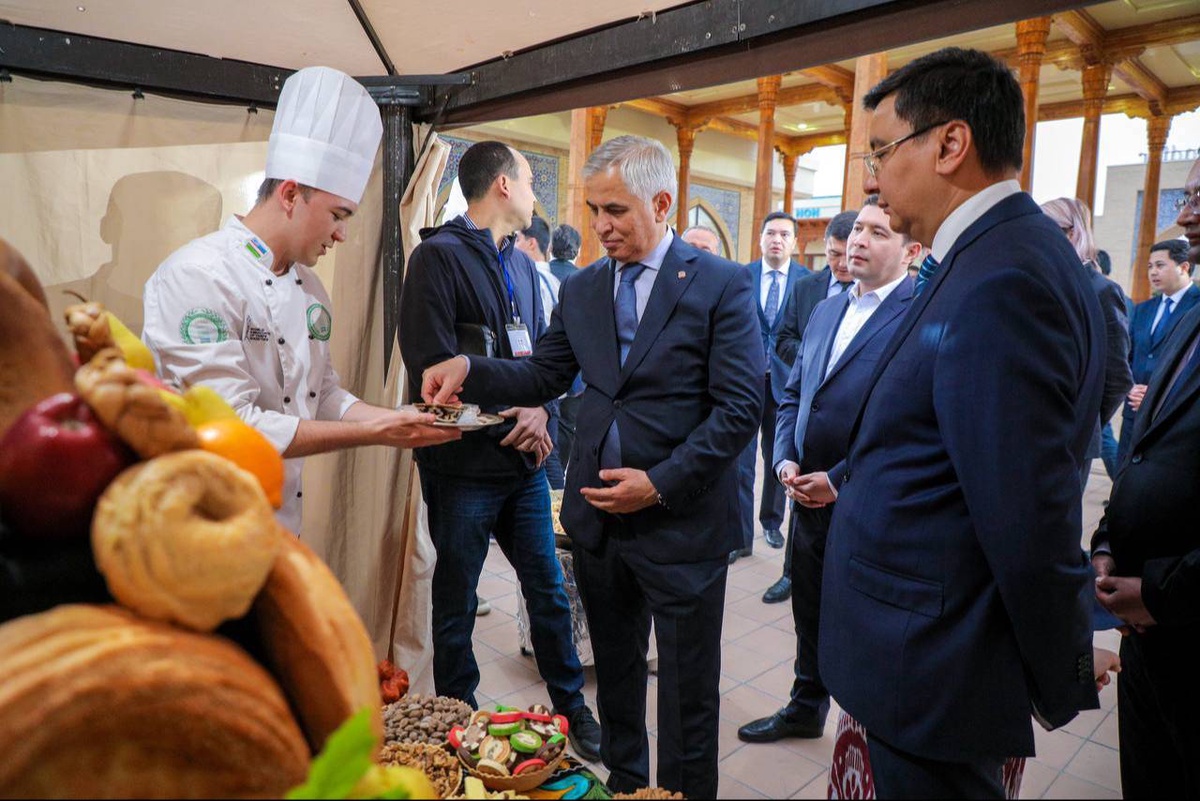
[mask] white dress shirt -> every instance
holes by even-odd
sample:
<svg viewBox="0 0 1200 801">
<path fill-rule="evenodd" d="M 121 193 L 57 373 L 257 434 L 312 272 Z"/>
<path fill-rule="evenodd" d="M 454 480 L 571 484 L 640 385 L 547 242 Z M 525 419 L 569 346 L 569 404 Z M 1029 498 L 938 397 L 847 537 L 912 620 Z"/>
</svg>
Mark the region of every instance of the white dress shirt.
<svg viewBox="0 0 1200 801">
<path fill-rule="evenodd" d="M 784 304 L 788 277 L 790 266 L 790 260 L 777 270 L 769 267 L 764 259 L 760 260 L 762 279 L 760 283 L 760 308 L 766 313 L 768 295 L 772 284 L 772 280 L 777 281 L 779 285 L 779 305 L 777 312 L 782 309 Z M 771 278 L 772 273 L 778 274 L 778 278 Z"/>
<path fill-rule="evenodd" d="M 893 281 L 877 289 L 860 295 L 861 285 L 856 282 L 848 291 L 848 306 L 839 324 L 824 374 L 826 378 L 854 338 L 886 299 L 907 276 L 906 271 Z"/>
<path fill-rule="evenodd" d="M 931 248 L 932 255 L 939 263 L 943 261 L 956 241 L 965 231 L 972 224 L 998 203 L 1010 196 L 1022 191 L 1018 180 L 1005 180 L 989 186 L 969 198 L 957 208 L 943 221 L 934 238 Z"/>
<path fill-rule="evenodd" d="M 674 236 L 672 230 L 668 227 L 665 235 L 646 257 L 636 262 L 646 266 L 634 283 L 636 299 L 637 316 L 639 323 L 644 312 L 654 283 Z M 613 285 L 613 299 L 615 304 L 617 291 L 619 286 L 619 270 L 625 263 L 615 262 L 616 268 Z"/>
<path fill-rule="evenodd" d="M 1162 296 L 1150 329 L 1152 333 L 1155 332 L 1164 314 L 1165 302 L 1168 298 L 1172 301 L 1171 314 L 1174 314 L 1177 310 L 1180 302 L 1192 285 L 1190 281 L 1176 292 L 1168 296 Z"/>
</svg>

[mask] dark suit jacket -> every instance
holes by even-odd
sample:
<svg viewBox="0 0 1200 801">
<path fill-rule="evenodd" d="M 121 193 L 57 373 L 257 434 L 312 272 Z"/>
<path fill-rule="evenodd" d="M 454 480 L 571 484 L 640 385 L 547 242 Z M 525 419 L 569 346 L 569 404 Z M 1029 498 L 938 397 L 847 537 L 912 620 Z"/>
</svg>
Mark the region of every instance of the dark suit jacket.
<svg viewBox="0 0 1200 801">
<path fill-rule="evenodd" d="M 1090 282 L 1100 301 L 1105 323 L 1106 347 L 1104 382 L 1100 414 L 1086 454 L 1087 458 L 1100 457 L 1101 431 L 1103 424 L 1107 423 L 1121 406 L 1133 384 L 1129 363 L 1130 337 L 1124 294 L 1120 286 L 1089 265 L 1084 265 Z"/>
<path fill-rule="evenodd" d="M 1128 360 L 1132 371 L 1132 379 L 1135 384 L 1147 384 L 1170 337 L 1186 313 L 1200 302 L 1200 288 L 1193 285 L 1185 292 L 1177 307 L 1151 336 L 1151 325 L 1162 301 L 1161 297 L 1149 299 L 1136 305 L 1130 323 L 1131 346 Z M 1131 425 L 1135 414 L 1126 402 L 1123 407 L 1123 426 Z"/>
<path fill-rule="evenodd" d="M 1152 415 L 1193 338 L 1200 332 L 1200 309 L 1193 308 L 1180 318 L 1151 378 L 1141 409 L 1134 418 L 1130 456 L 1123 463 L 1114 482 L 1111 498 L 1091 545 L 1107 542 L 1115 559 L 1117 576 L 1141 576 L 1143 602 L 1159 625 L 1146 631 L 1149 640 L 1173 637 L 1173 633 L 1189 632 L 1187 648 L 1194 647 L 1194 634 L 1200 621 L 1200 414 L 1200 370 L 1193 370 L 1156 415 Z"/>
<path fill-rule="evenodd" d="M 913 280 L 907 276 L 888 296 L 851 341 L 827 377 L 828 361 L 839 325 L 849 306 L 850 292 L 843 293 L 818 303 L 807 325 L 799 355 L 793 366 L 778 413 L 774 449 L 776 471 L 780 461 L 789 460 L 800 465 L 801 473 L 827 470 L 846 458 L 852 424 L 867 384 L 912 298 Z"/>
<path fill-rule="evenodd" d="M 831 269 L 827 266 L 819 272 L 805 274 L 794 284 L 780 313 L 775 340 L 776 355 L 790 368 L 796 358 L 805 329 L 811 315 L 817 304 L 826 299 L 829 285 Z"/>
<path fill-rule="evenodd" d="M 737 493 L 737 458 L 758 429 L 762 411 L 765 367 L 750 275 L 742 266 L 702 252 L 674 238 L 659 272 L 624 366 L 620 366 L 613 307 L 613 268 L 605 257 L 563 283 L 561 299 L 533 357 L 521 362 L 473 358 L 462 397 L 514 403 L 559 396 L 580 368 L 586 385 L 578 411 L 575 445 L 568 471 L 561 520 L 575 543 L 594 552 L 600 547 L 610 516 L 587 503 L 579 493 L 581 487 L 599 487 L 599 450 L 612 420 L 618 420 L 624 466 L 645 470 L 667 506 L 656 505 L 622 517 L 646 557 L 660 563 L 689 563 L 722 557 L 740 546 Z"/>
<path fill-rule="evenodd" d="M 782 360 L 776 353 L 776 336 L 785 319 L 783 311 L 792 289 L 799 279 L 811 273 L 792 259 L 790 263 L 787 280 L 780 288 L 779 307 L 774 321 L 769 324 L 760 302 L 762 297 L 762 264 L 760 259 L 746 265 L 752 276 L 764 351 L 771 376 L 771 382 L 773 397 L 766 401 L 777 404 L 781 401 L 783 388 L 787 381 L 791 364 Z"/>
<path fill-rule="evenodd" d="M 916 756 L 949 761 L 1033 755 L 1030 714 L 1035 707 L 1051 726 L 1064 725 L 1081 709 L 1099 706 L 1092 673 L 1091 578 L 1080 546 L 1081 498 L 1079 471 L 1099 411 L 1106 336 L 1098 300 L 1066 239 L 1027 194 L 1019 193 L 996 204 L 957 238 L 938 271 L 903 318 L 864 393 L 834 509 L 826 552 L 819 641 L 820 671 L 831 693 L 871 734 Z"/>
</svg>

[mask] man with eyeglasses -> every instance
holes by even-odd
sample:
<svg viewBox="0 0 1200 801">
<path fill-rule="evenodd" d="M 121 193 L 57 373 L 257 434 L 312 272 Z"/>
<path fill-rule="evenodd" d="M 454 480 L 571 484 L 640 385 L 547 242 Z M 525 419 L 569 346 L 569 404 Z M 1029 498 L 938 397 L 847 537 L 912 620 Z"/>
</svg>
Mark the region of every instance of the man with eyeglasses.
<svg viewBox="0 0 1200 801">
<path fill-rule="evenodd" d="M 1006 758 L 1034 754 L 1031 712 L 1046 729 L 1063 726 L 1082 709 L 1099 707 L 1092 669 L 1091 578 L 1080 544 L 1082 490 L 1077 476 L 1100 409 L 1105 341 L 1102 311 L 1069 243 L 1015 180 L 1022 162 L 1024 120 L 1022 91 L 1007 66 L 982 52 L 948 48 L 910 62 L 868 92 L 863 103 L 871 113 L 864 193 L 876 193 L 893 230 L 931 247 L 914 283 L 914 300 L 865 385 L 846 460 L 827 472 L 800 475 L 791 486 L 801 503 L 816 506 L 835 501 L 825 557 L 818 645 L 820 674 L 840 706 L 864 726 L 877 797 L 1005 797 L 1001 769 Z"/>
<path fill-rule="evenodd" d="M 1200 727 L 1200 695 L 1195 692 L 1191 655 L 1200 632 L 1200 514 L 1200 459 L 1200 310 L 1194 308 L 1182 315 L 1152 374 L 1132 426 L 1128 458 L 1123 461 L 1104 515 L 1092 539 L 1092 562 L 1098 576 L 1094 593 L 1101 604 L 1129 626 L 1120 648 L 1122 669 L 1118 677 L 1118 715 L 1122 790 L 1124 797 L 1200 797 Z M 1189 173 L 1176 224 L 1182 227 L 1190 245 L 1188 262 L 1200 260 L 1200 161 L 1196 161 Z"/>
</svg>

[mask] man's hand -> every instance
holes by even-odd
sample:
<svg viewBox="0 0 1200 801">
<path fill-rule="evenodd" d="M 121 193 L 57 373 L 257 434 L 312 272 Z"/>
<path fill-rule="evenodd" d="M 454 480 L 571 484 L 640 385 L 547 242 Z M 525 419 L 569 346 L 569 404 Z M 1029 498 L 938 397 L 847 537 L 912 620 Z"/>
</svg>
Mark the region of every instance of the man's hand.
<svg viewBox="0 0 1200 801">
<path fill-rule="evenodd" d="M 458 429 L 431 425 L 437 419 L 431 414 L 405 410 L 395 410 L 378 416 L 367 424 L 372 427 L 376 444 L 387 445 L 404 448 L 411 448 L 437 445 L 460 439 L 462 434 Z"/>
<path fill-rule="evenodd" d="M 1105 577 L 1115 574 L 1115 561 L 1111 554 L 1105 553 L 1099 553 L 1093 555 L 1091 559 L 1091 563 L 1095 572 L 1098 577 Z"/>
<path fill-rule="evenodd" d="M 836 498 L 826 472 L 815 472 L 794 477 L 789 487 L 789 496 L 805 507 L 812 508 L 820 508 L 834 502 Z"/>
<path fill-rule="evenodd" d="M 1120 658 L 1118 654 L 1106 649 L 1093 647 L 1094 675 L 1097 692 L 1111 682 L 1110 672 L 1114 674 L 1119 673 L 1121 669 Z"/>
<path fill-rule="evenodd" d="M 421 394 L 426 403 L 453 404 L 458 402 L 457 394 L 462 391 L 462 386 L 468 374 L 470 365 L 468 357 L 460 355 L 429 367 L 423 373 Z"/>
<path fill-rule="evenodd" d="M 537 457 L 539 466 L 548 457 L 553 448 L 553 443 L 546 429 L 549 413 L 542 407 L 513 407 L 500 412 L 499 416 L 506 419 L 515 418 L 517 422 L 515 426 L 500 443 L 501 446 L 511 446 L 520 451 L 534 453 Z"/>
<path fill-rule="evenodd" d="M 790 498 L 792 497 L 791 490 L 791 483 L 799 474 L 799 467 L 794 463 L 788 461 L 779 471 L 778 477 L 780 482 L 785 488 L 785 494 Z"/>
<path fill-rule="evenodd" d="M 1146 393 L 1147 389 L 1147 384 L 1134 384 L 1127 396 L 1130 407 L 1134 412 L 1138 411 Z"/>
<path fill-rule="evenodd" d="M 1096 597 L 1103 607 L 1141 633 L 1148 627 L 1156 625 L 1156 622 L 1144 605 L 1141 592 L 1142 582 L 1141 577 L 1120 577 L 1109 575 L 1096 577 Z"/>
<path fill-rule="evenodd" d="M 629 468 L 600 470 L 599 477 L 605 482 L 617 482 L 612 486 L 604 488 L 582 488 L 581 493 L 586 501 L 598 509 L 614 514 L 632 513 L 648 507 L 657 503 L 658 494 L 645 471 Z"/>
</svg>

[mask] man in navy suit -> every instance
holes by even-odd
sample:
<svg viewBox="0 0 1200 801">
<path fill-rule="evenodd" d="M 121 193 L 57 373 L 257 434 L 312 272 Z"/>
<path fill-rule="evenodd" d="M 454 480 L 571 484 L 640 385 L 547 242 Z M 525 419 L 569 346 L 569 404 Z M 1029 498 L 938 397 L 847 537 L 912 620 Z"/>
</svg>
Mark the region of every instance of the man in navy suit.
<svg viewBox="0 0 1200 801">
<path fill-rule="evenodd" d="M 1082 709 L 1099 707 L 1092 666 L 1092 596 L 1088 563 L 1080 547 L 1082 490 L 1078 474 L 1098 415 L 1103 384 L 1105 332 L 1100 304 L 1068 241 L 1017 183 L 1025 127 L 1021 89 L 1007 66 L 982 52 L 947 48 L 915 60 L 888 76 L 863 98 L 871 116 L 864 191 L 877 193 L 894 229 L 931 246 L 915 282 L 913 301 L 865 387 L 846 461 L 825 475 L 802 475 L 792 486 L 804 504 L 837 500 L 826 545 L 819 639 L 819 671 L 834 699 L 865 728 L 878 797 L 1003 797 L 1002 766 L 1007 757 L 1033 755 L 1032 713 L 1046 729 L 1064 725 Z"/>
<path fill-rule="evenodd" d="M 791 367 L 776 354 L 775 337 L 785 317 L 781 313 L 785 301 L 800 278 L 811 273 L 792 258 L 796 242 L 797 225 L 795 219 L 783 212 L 772 212 L 765 217 L 760 237 L 761 259 L 746 265 L 754 281 L 758 302 L 758 315 L 767 367 L 765 374 L 765 401 L 760 428 L 763 469 L 763 480 L 759 516 L 766 543 L 773 548 L 781 548 L 785 542 L 781 531 L 784 515 L 784 492 L 771 475 L 777 409 Z M 742 548 L 731 553 L 729 561 L 751 554 L 754 537 L 753 503 L 756 460 L 759 438 L 755 437 L 739 460 L 740 480 L 739 503 L 742 509 L 743 531 Z"/>
<path fill-rule="evenodd" d="M 790 369 L 796 359 L 802 337 L 813 310 L 819 302 L 848 290 L 853 281 L 847 265 L 847 240 L 858 215 L 858 211 L 844 211 L 834 216 L 827 225 L 824 241 L 826 265 L 820 272 L 804 274 L 794 285 L 780 314 L 783 319 L 778 328 L 775 347 L 776 356 Z M 780 578 L 765 591 L 763 597 L 763 603 L 779 603 L 787 600 L 792 593 L 791 560 L 794 538 L 794 521 L 788 529 L 783 570 Z"/>
<path fill-rule="evenodd" d="M 1175 238 L 1154 244 L 1149 255 L 1148 275 L 1152 288 L 1159 296 L 1139 303 L 1134 309 L 1130 324 L 1131 345 L 1129 358 L 1134 384 L 1122 408 L 1122 423 L 1118 451 L 1118 466 L 1129 452 L 1135 416 L 1145 395 L 1149 380 L 1168 341 L 1184 314 L 1200 302 L 1200 291 L 1191 280 L 1194 263 L 1189 257 L 1187 243 Z"/>
<path fill-rule="evenodd" d="M 1129 457 L 1120 467 L 1106 512 L 1092 540 L 1092 562 L 1097 572 L 1096 597 L 1105 608 L 1122 619 L 1130 629 L 1120 644 L 1122 669 L 1117 680 L 1122 791 L 1125 798 L 1200 797 L 1200 732 L 1195 723 L 1200 714 L 1200 696 L 1194 690 L 1194 648 L 1200 632 L 1200 518 L 1200 459 L 1200 310 L 1194 308 L 1180 315 L 1169 345 L 1161 351 L 1129 433 Z M 1177 261 L 1200 259 L 1200 164 L 1198 160 L 1190 169 L 1177 223 L 1183 228 L 1192 248 Z"/>
<path fill-rule="evenodd" d="M 658 785 L 699 799 L 716 797 L 721 627 L 729 552 L 740 545 L 736 461 L 761 420 L 765 369 L 751 277 L 745 268 L 679 242 L 666 223 L 676 183 L 671 155 L 659 141 L 622 135 L 599 146 L 583 167 L 585 197 L 597 236 L 609 255 L 565 282 L 549 328 L 530 359 L 523 362 L 457 357 L 426 370 L 422 393 L 426 399 L 485 399 L 493 402 L 558 397 L 581 368 L 586 386 L 579 411 L 575 453 L 569 465 L 561 519 L 574 544 L 574 565 L 594 649 L 604 762 L 610 771 L 608 787 L 627 792 L 650 784 L 646 712 L 648 636 L 653 619 L 658 655 Z"/>
<path fill-rule="evenodd" d="M 788 488 L 798 475 L 829 470 L 845 458 L 856 410 L 879 357 L 911 303 L 913 281 L 908 275 L 908 266 L 921 250 L 921 244 L 893 231 L 875 196 L 870 196 L 857 218 L 848 241 L 849 268 L 857 283 L 851 289 L 819 303 L 809 321 L 779 407 L 773 471 L 781 485 Z M 793 582 L 792 606 L 797 642 L 795 676 L 788 705 L 772 715 L 748 723 L 738 730 L 739 739 L 750 742 L 771 742 L 787 737 L 821 737 L 831 701 L 818 670 L 817 641 L 823 559 L 832 505 L 812 509 L 794 503 L 791 566 Z"/>
</svg>

